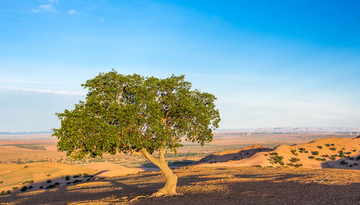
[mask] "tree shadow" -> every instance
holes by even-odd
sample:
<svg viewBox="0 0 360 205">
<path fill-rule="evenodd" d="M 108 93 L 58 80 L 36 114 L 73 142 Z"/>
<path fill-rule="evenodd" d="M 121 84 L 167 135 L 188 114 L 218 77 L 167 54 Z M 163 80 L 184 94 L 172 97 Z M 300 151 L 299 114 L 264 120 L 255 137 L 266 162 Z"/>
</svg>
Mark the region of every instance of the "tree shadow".
<svg viewBox="0 0 360 205">
<path fill-rule="evenodd" d="M 248 158 L 259 152 L 264 152 L 272 150 L 271 148 L 253 148 L 255 149 L 251 149 L 241 150 L 235 153 L 224 154 L 222 155 L 212 154 L 204 158 L 197 162 L 193 163 L 193 165 L 203 163 L 212 163 L 223 162 L 240 160 L 246 158 Z"/>
<path fill-rule="evenodd" d="M 320 164 L 322 168 L 327 168 L 344 169 L 349 169 L 360 170 L 360 156 L 354 156 L 352 157 L 346 158 L 341 158 L 337 160 L 330 161 L 326 161 Z"/>
</svg>

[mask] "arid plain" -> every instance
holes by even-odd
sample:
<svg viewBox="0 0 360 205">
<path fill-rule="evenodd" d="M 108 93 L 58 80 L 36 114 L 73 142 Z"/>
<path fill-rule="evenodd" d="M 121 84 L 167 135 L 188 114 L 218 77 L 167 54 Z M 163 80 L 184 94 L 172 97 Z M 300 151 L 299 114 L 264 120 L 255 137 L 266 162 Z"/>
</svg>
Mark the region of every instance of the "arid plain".
<svg viewBox="0 0 360 205">
<path fill-rule="evenodd" d="M 174 171 L 179 176 L 179 181 L 177 191 L 182 195 L 156 198 L 149 196 L 164 185 L 165 180 L 157 169 L 142 156 L 138 153 L 128 154 L 105 155 L 98 159 L 87 159 L 76 161 L 57 151 L 56 140 L 47 134 L 35 135 L 15 135 L 0 136 L 0 204 L 167 204 L 256 204 L 260 203 L 273 204 L 296 204 L 300 203 L 315 204 L 358 204 L 360 197 L 360 156 L 360 139 L 353 135 L 334 133 L 295 133 L 290 134 L 233 132 L 217 132 L 212 142 L 202 147 L 196 144 L 185 143 L 184 147 L 180 148 L 177 154 L 167 153 L 166 157 Z"/>
</svg>

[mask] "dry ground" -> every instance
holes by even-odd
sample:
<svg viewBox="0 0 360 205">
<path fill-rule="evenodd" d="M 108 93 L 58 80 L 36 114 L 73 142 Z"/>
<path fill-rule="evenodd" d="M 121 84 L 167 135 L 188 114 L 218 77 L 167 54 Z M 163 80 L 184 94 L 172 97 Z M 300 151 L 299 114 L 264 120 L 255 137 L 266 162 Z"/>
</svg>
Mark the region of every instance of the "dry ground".
<svg viewBox="0 0 360 205">
<path fill-rule="evenodd" d="M 144 172 L 133 175 L 111 178 L 106 178 L 75 185 L 60 187 L 53 189 L 0 196 L 0 204 L 360 204 L 360 171 L 356 170 L 322 169 L 305 169 L 241 167 L 236 168 L 226 167 L 184 167 L 173 171 L 179 176 L 178 192 L 184 194 L 179 196 L 154 198 L 148 196 L 164 185 L 164 179 L 159 172 Z"/>
</svg>

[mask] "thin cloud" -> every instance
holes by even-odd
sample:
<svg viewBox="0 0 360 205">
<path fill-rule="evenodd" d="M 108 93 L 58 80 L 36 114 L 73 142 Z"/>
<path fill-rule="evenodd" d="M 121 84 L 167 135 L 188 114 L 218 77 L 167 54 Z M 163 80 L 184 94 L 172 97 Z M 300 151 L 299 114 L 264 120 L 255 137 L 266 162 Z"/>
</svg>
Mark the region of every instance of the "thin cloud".
<svg viewBox="0 0 360 205">
<path fill-rule="evenodd" d="M 53 5 L 54 4 L 42 4 L 44 5 L 39 5 L 36 9 L 32 9 L 32 12 L 37 13 L 38 13 L 42 11 L 51 12 L 58 13 L 58 12 Z"/>
<path fill-rule="evenodd" d="M 61 95 L 78 96 L 82 96 L 86 94 L 85 92 L 77 92 L 67 91 L 55 90 L 39 89 L 27 88 L 9 87 L 2 87 L 1 85 L 0 90 L 7 90 L 23 92 L 34 93 L 39 93 L 52 94 Z"/>
<path fill-rule="evenodd" d="M 79 13 L 74 10 L 69 10 L 67 13 L 70 15 L 79 15 Z"/>
<path fill-rule="evenodd" d="M 102 18 L 98 19 L 98 22 L 106 22 L 106 20 Z"/>
</svg>

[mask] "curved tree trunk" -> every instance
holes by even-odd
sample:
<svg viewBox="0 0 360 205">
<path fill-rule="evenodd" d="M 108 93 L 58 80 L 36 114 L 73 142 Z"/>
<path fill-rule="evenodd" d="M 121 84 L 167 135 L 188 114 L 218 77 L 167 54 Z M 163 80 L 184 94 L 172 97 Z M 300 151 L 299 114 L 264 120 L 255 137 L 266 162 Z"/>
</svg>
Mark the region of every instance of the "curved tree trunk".
<svg viewBox="0 0 360 205">
<path fill-rule="evenodd" d="M 176 195 L 177 177 L 171 170 L 168 165 L 164 158 L 164 150 L 163 148 L 159 149 L 159 159 L 156 158 L 149 153 L 147 151 L 144 147 L 141 151 L 146 158 L 158 167 L 159 167 L 163 174 L 165 175 L 166 179 L 166 183 L 164 187 L 160 189 L 155 193 L 151 196 L 157 196 L 155 197 L 166 195 Z"/>
</svg>

